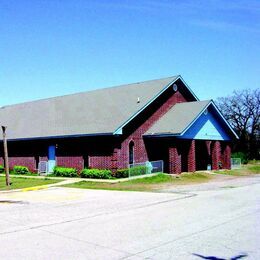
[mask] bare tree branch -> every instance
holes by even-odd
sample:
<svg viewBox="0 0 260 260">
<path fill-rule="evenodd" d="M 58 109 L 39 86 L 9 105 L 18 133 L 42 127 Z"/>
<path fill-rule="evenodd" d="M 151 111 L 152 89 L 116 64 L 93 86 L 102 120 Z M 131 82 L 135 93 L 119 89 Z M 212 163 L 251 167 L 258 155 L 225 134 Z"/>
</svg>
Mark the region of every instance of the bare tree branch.
<svg viewBox="0 0 260 260">
<path fill-rule="evenodd" d="M 240 91 L 234 91 L 232 95 L 227 97 L 222 97 L 217 100 L 217 104 L 219 108 L 225 117 L 240 137 L 240 147 L 247 147 L 248 151 L 247 151 L 251 156 L 255 156 L 259 157 L 259 148 L 260 126 L 260 89 L 250 90 L 251 89 L 247 89 Z"/>
</svg>

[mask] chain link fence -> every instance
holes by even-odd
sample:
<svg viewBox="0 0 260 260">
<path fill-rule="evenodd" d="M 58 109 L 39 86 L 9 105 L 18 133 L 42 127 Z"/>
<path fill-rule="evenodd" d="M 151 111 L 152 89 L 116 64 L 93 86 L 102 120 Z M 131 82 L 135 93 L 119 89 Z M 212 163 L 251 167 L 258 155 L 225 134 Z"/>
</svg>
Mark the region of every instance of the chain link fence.
<svg viewBox="0 0 260 260">
<path fill-rule="evenodd" d="M 241 158 L 231 158 L 231 169 L 240 169 L 241 167 Z"/>
<path fill-rule="evenodd" d="M 129 177 L 140 176 L 150 174 L 159 173 L 163 173 L 164 167 L 162 159 L 157 161 L 150 161 L 139 163 L 134 163 L 129 165 Z"/>
</svg>

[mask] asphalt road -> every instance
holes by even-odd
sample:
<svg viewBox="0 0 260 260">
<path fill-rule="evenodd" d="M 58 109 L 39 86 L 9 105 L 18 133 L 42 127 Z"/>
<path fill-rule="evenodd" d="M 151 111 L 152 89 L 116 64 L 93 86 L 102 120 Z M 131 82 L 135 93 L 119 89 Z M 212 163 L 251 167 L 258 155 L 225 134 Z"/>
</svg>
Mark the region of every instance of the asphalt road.
<svg viewBox="0 0 260 260">
<path fill-rule="evenodd" d="M 114 191 L 83 190 L 64 188 L 51 188 L 46 190 L 9 193 L 0 193 L 0 259 L 243 259 L 260 259 L 260 178 L 257 177 L 240 185 L 227 185 L 213 189 L 188 189 L 175 191 L 171 190 L 167 193 L 126 192 Z"/>
</svg>

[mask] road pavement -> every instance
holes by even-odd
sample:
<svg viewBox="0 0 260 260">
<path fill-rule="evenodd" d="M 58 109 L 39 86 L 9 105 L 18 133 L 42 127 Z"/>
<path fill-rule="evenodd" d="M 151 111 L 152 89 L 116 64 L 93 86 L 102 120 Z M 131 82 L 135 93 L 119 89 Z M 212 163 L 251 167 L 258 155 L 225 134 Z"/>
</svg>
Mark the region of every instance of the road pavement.
<svg viewBox="0 0 260 260">
<path fill-rule="evenodd" d="M 192 186 L 160 193 L 89 190 L 53 187 L 48 189 L 35 191 L 6 193 L 0 193 L 0 259 L 163 259 L 260 259 L 260 177 L 255 177 L 238 184 L 230 183 L 214 188 L 210 186 L 199 189 Z"/>
</svg>

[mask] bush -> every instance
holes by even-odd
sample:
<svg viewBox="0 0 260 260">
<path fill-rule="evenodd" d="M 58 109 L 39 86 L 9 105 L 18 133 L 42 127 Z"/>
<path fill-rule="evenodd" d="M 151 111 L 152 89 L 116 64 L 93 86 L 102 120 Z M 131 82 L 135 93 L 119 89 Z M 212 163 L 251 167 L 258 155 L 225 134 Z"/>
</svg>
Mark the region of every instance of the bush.
<svg viewBox="0 0 260 260">
<path fill-rule="evenodd" d="M 248 162 L 248 157 L 246 153 L 242 152 L 234 152 L 236 153 L 232 153 L 231 158 L 239 158 L 241 159 L 241 163 L 243 164 L 247 164 Z"/>
<path fill-rule="evenodd" d="M 128 178 L 129 176 L 129 169 L 127 168 L 125 169 L 118 169 L 114 175 L 115 178 Z"/>
<path fill-rule="evenodd" d="M 14 166 L 13 169 L 14 174 L 29 174 L 30 173 L 28 168 L 25 166 Z"/>
<path fill-rule="evenodd" d="M 136 166 L 129 169 L 129 175 L 130 177 L 134 176 L 145 175 L 148 171 L 148 167 L 146 166 Z"/>
<path fill-rule="evenodd" d="M 57 166 L 54 167 L 53 175 L 60 177 L 78 177 L 77 170 L 78 169 L 73 168 L 69 168 Z"/>
<path fill-rule="evenodd" d="M 110 170 L 100 169 L 83 169 L 80 174 L 82 178 L 86 178 L 103 179 L 108 179 L 112 178 L 112 174 Z"/>
<path fill-rule="evenodd" d="M 4 166 L 0 165 L 0 173 L 3 173 L 5 171 Z"/>
</svg>

